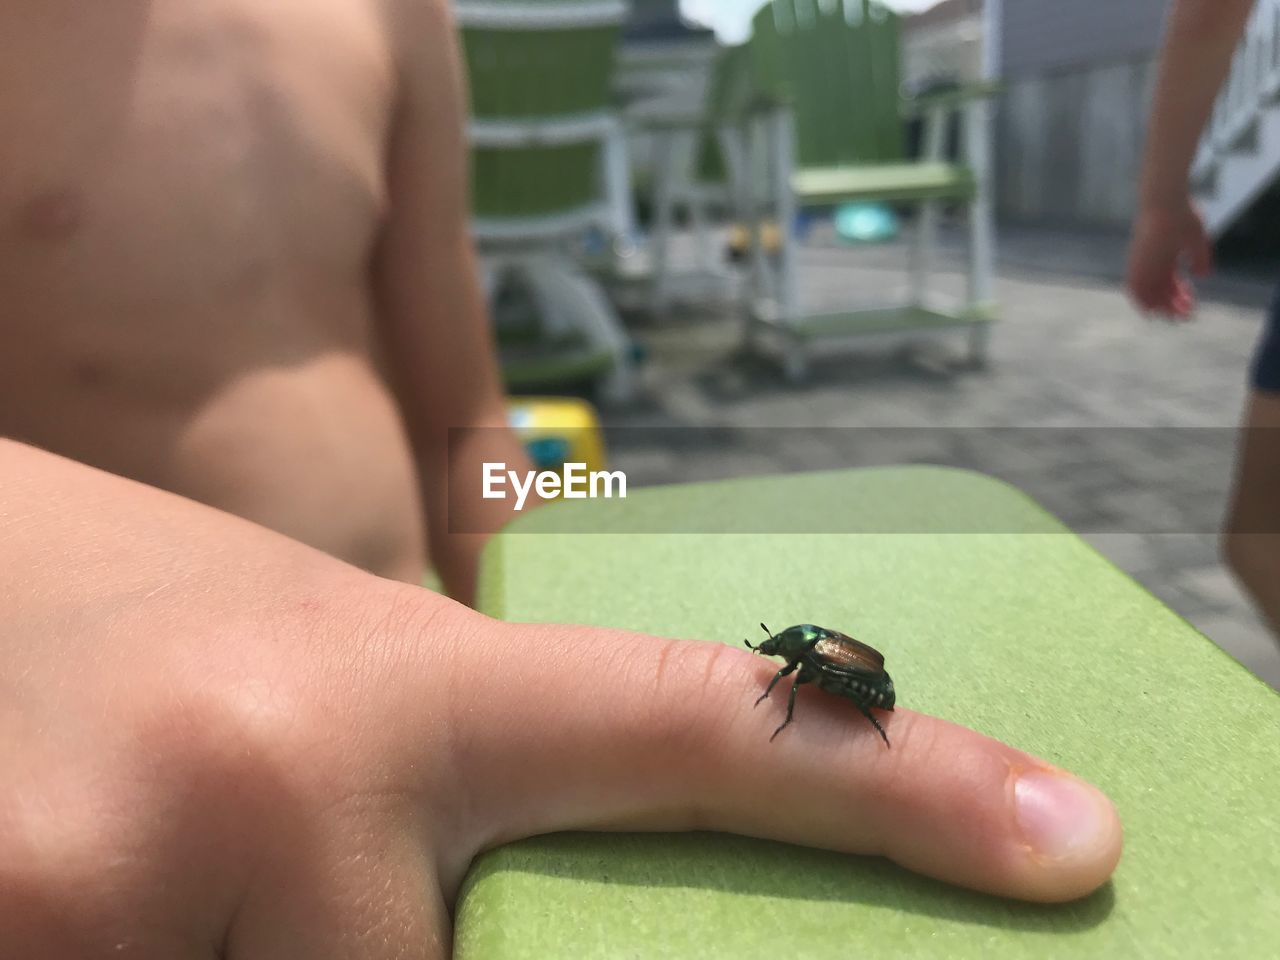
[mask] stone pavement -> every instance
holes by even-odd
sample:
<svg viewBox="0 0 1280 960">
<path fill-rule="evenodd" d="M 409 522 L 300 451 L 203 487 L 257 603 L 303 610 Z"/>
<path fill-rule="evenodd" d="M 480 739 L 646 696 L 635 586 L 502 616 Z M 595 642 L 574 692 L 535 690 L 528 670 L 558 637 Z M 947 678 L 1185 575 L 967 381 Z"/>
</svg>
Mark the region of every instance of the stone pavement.
<svg viewBox="0 0 1280 960">
<path fill-rule="evenodd" d="M 735 314 L 727 305 L 679 308 L 660 320 L 637 319 L 632 330 L 649 351 L 644 397 L 635 407 L 605 413 L 611 465 L 626 471 L 633 486 L 883 463 L 924 462 L 967 466 L 1008 479 L 1029 493 L 1246 666 L 1280 690 L 1280 643 L 1271 638 L 1218 560 L 1217 532 L 1229 487 L 1237 421 L 1246 390 L 1246 373 L 1270 284 L 1253 269 L 1224 270 L 1206 289 L 1196 322 L 1178 326 L 1144 321 L 1132 311 L 1119 287 L 1124 238 L 1007 228 L 1001 232 L 1001 263 L 997 291 L 1003 318 L 993 331 L 989 370 L 958 372 L 939 362 L 940 352 L 962 347 L 936 340 L 919 348 L 897 342 L 870 341 L 856 352 L 830 355 L 815 363 L 808 383 L 789 386 L 769 363 L 740 355 Z M 801 287 L 815 304 L 839 305 L 867 290 L 880 297 L 902 290 L 905 252 L 899 244 L 849 250 L 817 236 L 810 239 L 801 257 Z M 952 295 L 963 289 L 963 262 L 951 237 L 939 262 L 938 290 Z"/>
</svg>

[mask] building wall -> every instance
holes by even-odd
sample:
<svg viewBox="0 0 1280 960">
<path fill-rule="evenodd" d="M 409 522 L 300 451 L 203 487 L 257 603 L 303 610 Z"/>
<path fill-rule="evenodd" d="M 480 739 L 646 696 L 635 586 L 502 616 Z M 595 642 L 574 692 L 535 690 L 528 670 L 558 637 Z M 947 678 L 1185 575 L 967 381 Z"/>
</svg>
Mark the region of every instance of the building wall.
<svg viewBox="0 0 1280 960">
<path fill-rule="evenodd" d="M 690 28 L 680 14 L 678 0 L 629 0 L 630 14 L 624 33 L 625 40 L 651 40 L 678 39 L 690 32 Z"/>
<path fill-rule="evenodd" d="M 1008 77 L 1021 77 L 1074 66 L 1080 67 L 1102 62 L 1151 57 L 1157 51 L 1167 0 L 1003 0 L 1001 42 L 1003 73 Z"/>
<path fill-rule="evenodd" d="M 902 59 L 903 83 L 911 90 L 931 80 L 944 79 L 973 83 L 981 79 L 983 66 L 983 22 L 980 12 L 943 24 L 928 24 L 904 29 L 902 39 Z"/>
<path fill-rule="evenodd" d="M 902 40 L 902 77 L 907 89 L 914 90 L 938 81 L 973 82 L 982 78 L 985 33 L 984 0 L 940 0 L 923 11 L 906 16 L 901 20 Z"/>
<path fill-rule="evenodd" d="M 996 196 L 998 211 L 1008 219 L 1073 225 L 1124 228 L 1134 212 L 1145 131 L 1145 118 L 1154 79 L 1154 60 L 1149 56 L 1007 82 L 997 113 Z"/>
<path fill-rule="evenodd" d="M 1166 0 L 1002 0 L 1001 50 L 1004 91 L 998 106 L 996 125 L 996 202 L 1000 216 L 1011 220 L 1120 229 L 1127 227 L 1135 208 L 1145 129 Z"/>
</svg>

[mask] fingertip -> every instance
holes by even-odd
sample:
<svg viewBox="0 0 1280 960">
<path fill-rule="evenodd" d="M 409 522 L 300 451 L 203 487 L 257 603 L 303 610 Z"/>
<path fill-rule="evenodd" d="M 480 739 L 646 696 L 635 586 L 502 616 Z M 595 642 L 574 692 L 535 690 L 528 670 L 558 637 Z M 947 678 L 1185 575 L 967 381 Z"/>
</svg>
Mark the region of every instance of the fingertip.
<svg viewBox="0 0 1280 960">
<path fill-rule="evenodd" d="M 1112 875 L 1120 859 L 1123 845 L 1123 829 L 1114 805 L 1098 788 L 1064 771 L 1041 767 L 1012 772 L 1011 789 L 1015 824 L 1024 845 L 1027 886 L 1024 895 L 1028 899 L 1056 902 L 1076 899 L 1097 890 Z"/>
<path fill-rule="evenodd" d="M 1123 832 L 1114 805 L 1099 789 L 1069 773 L 973 731 L 926 716 L 900 710 L 901 718 L 888 728 L 896 747 L 876 769 L 882 786 L 873 807 L 883 852 L 902 866 L 992 894 L 1035 902 L 1066 902 L 1089 894 L 1107 881 L 1120 859 Z"/>
</svg>

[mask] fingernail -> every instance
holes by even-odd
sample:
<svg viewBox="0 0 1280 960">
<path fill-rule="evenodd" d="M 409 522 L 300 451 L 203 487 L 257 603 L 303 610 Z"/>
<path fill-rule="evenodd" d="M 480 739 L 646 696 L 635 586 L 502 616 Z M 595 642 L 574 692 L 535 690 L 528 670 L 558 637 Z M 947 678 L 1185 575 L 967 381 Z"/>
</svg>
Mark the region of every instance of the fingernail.
<svg viewBox="0 0 1280 960">
<path fill-rule="evenodd" d="M 1017 821 L 1027 843 L 1037 855 L 1052 859 L 1071 858 L 1099 847 L 1106 841 L 1112 829 L 1114 816 L 1110 803 L 1096 788 L 1069 776 L 1041 770 L 1034 770 L 1021 774 L 1015 785 L 1015 804 Z"/>
</svg>

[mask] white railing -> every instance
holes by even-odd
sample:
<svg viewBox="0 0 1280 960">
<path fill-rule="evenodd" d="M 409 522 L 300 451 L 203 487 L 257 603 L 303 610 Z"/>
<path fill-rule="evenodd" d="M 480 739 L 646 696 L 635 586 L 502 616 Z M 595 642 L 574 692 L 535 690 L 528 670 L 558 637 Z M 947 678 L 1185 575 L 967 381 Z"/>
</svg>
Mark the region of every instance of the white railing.
<svg viewBox="0 0 1280 960">
<path fill-rule="evenodd" d="M 1246 27 L 1244 36 L 1234 55 L 1229 75 L 1217 100 L 1209 123 L 1199 147 L 1193 171 L 1197 180 L 1208 173 L 1217 155 L 1232 148 L 1248 131 L 1256 119 L 1260 110 L 1280 96 L 1280 0 L 1257 0 Z"/>
</svg>

